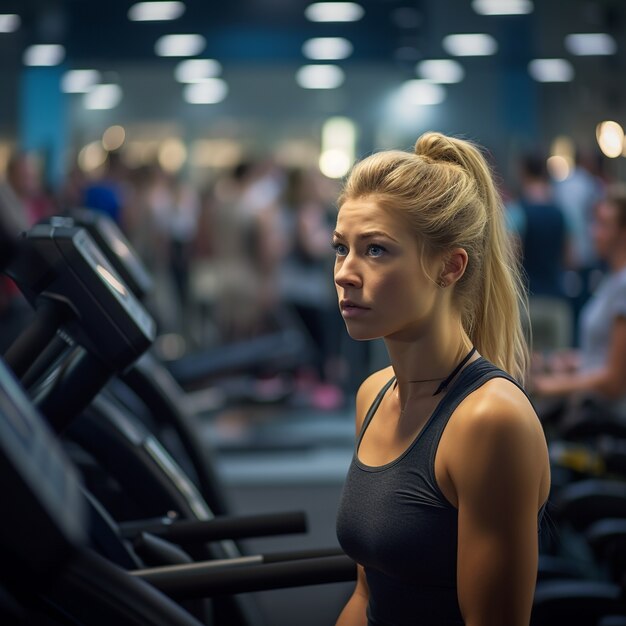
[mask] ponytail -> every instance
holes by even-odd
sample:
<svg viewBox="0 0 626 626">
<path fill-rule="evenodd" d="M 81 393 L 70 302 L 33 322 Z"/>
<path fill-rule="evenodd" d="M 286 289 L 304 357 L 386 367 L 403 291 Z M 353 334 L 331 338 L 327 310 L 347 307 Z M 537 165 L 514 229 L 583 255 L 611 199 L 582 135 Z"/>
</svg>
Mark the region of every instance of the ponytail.
<svg viewBox="0 0 626 626">
<path fill-rule="evenodd" d="M 455 285 L 454 298 L 459 308 L 464 329 L 480 353 L 522 383 L 525 379 L 529 361 L 529 351 L 522 325 L 522 316 L 527 314 L 527 301 L 518 262 L 505 228 L 504 208 L 487 162 L 477 147 L 467 141 L 429 131 L 416 140 L 415 154 L 398 151 L 390 151 L 374 154 L 356 165 L 350 175 L 340 199 L 340 204 L 348 198 L 376 195 L 391 208 L 404 210 L 427 254 L 460 247 L 468 252 L 468 264 L 464 274 Z"/>
</svg>

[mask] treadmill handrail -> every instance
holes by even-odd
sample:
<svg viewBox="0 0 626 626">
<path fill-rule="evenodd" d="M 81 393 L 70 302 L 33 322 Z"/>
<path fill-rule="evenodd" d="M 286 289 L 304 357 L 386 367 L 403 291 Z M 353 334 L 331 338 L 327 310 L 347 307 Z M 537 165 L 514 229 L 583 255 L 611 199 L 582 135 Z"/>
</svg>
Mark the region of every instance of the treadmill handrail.
<svg viewBox="0 0 626 626">
<path fill-rule="evenodd" d="M 303 533 L 307 531 L 307 525 L 306 514 L 301 511 L 292 512 L 239 516 L 222 516 L 207 520 L 177 520 L 173 521 L 168 517 L 155 520 L 145 520 L 125 522 L 120 524 L 120 535 L 125 538 L 132 538 L 145 531 L 176 543 L 191 543 L 255 537 L 263 537 L 288 534 Z"/>
<path fill-rule="evenodd" d="M 203 562 L 186 565 L 165 566 L 131 571 L 132 575 L 141 578 L 169 596 L 178 599 L 204 598 L 227 594 L 235 594 L 274 589 L 352 581 L 356 580 L 356 564 L 347 555 L 339 555 L 297 560 L 287 560 L 276 563 L 250 563 L 252 557 Z"/>
</svg>

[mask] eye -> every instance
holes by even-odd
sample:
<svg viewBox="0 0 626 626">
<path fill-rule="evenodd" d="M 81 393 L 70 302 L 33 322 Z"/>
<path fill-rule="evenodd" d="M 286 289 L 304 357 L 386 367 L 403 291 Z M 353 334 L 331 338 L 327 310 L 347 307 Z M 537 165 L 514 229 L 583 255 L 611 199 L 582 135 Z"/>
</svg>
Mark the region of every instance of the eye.
<svg viewBox="0 0 626 626">
<path fill-rule="evenodd" d="M 386 250 L 383 246 L 376 244 L 369 244 L 367 248 L 367 252 L 369 256 L 374 257 L 379 257 L 383 255 L 386 251 Z"/>
<path fill-rule="evenodd" d="M 341 243 L 334 241 L 331 243 L 331 247 L 334 249 L 337 256 L 346 256 L 348 251 L 347 250 L 347 246 Z"/>
</svg>

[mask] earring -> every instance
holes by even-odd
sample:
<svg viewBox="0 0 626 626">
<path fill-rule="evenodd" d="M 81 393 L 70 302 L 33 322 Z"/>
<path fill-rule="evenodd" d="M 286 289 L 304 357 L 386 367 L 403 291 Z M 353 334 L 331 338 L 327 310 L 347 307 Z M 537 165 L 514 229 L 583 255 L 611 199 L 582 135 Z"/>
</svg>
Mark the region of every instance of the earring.
<svg viewBox="0 0 626 626">
<path fill-rule="evenodd" d="M 447 285 L 445 281 L 446 280 L 440 279 L 438 282 L 438 286 L 442 287 L 440 288 L 445 288 Z"/>
</svg>

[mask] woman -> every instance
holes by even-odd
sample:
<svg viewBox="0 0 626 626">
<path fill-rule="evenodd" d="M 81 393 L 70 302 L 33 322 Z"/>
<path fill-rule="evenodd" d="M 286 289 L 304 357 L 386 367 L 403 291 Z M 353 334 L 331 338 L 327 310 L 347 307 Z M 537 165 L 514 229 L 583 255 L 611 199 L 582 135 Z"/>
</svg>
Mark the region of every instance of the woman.
<svg viewBox="0 0 626 626">
<path fill-rule="evenodd" d="M 550 477 L 546 443 L 540 423 L 519 382 L 524 375 L 528 355 L 520 323 L 519 302 L 522 291 L 504 229 L 503 210 L 484 158 L 471 143 L 429 132 L 416 141 L 415 154 L 393 151 L 376 154 L 355 165 L 341 197 L 333 245 L 336 251 L 335 280 L 340 308 L 350 336 L 360 340 L 383 337 L 393 365 L 370 376 L 359 389 L 356 404 L 357 445 L 338 512 L 337 531 L 342 548 L 359 564 L 357 587 L 337 621 L 337 626 L 391 626 L 449 624 L 515 626 L 529 623 L 538 559 L 538 523 L 548 496 Z"/>
<path fill-rule="evenodd" d="M 608 189 L 607 196 L 596 207 L 592 231 L 595 250 L 599 258 L 607 264 L 608 274 L 580 313 L 580 352 L 553 355 L 549 367 L 554 371 L 535 376 L 532 382 L 533 392 L 538 395 L 568 397 L 572 399 L 586 397 L 594 398 L 621 418 L 626 420 L 626 190 L 620 186 Z"/>
</svg>

